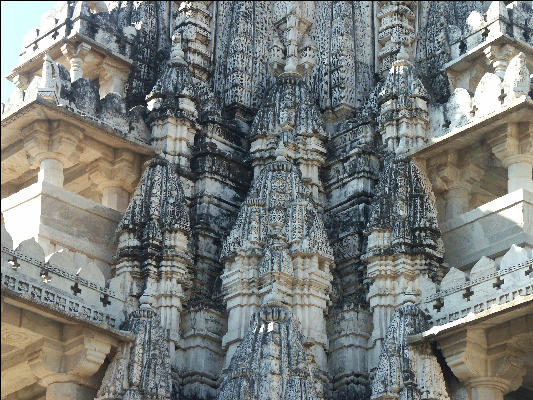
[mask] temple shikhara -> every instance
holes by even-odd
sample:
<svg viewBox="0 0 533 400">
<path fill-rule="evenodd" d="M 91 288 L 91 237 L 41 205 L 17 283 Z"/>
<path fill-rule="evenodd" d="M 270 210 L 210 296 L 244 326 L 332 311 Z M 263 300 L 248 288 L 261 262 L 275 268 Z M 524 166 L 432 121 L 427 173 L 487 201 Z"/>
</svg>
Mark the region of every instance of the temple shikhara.
<svg viewBox="0 0 533 400">
<path fill-rule="evenodd" d="M 1 109 L 1 384 L 1 400 L 532 400 L 533 394 L 533 2 L 529 1 L 59 1 L 23 39 L 18 61 L 7 77 L 17 86 Z"/>
</svg>

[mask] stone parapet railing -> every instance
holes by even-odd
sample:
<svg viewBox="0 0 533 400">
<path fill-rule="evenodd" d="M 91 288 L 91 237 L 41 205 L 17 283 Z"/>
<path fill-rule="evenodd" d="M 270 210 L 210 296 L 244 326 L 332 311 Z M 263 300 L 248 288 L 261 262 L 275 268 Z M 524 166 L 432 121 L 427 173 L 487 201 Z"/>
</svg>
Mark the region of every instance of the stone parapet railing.
<svg viewBox="0 0 533 400">
<path fill-rule="evenodd" d="M 488 310 L 493 306 L 499 306 L 512 301 L 521 296 L 529 296 L 533 294 L 533 257 L 532 250 L 513 245 L 501 260 L 500 265 L 488 257 L 482 257 L 467 273 L 452 267 L 441 282 L 439 287 L 428 280 L 422 283 L 422 295 L 421 308 L 431 315 L 434 325 L 442 325 Z"/>
<path fill-rule="evenodd" d="M 61 251 L 54 253 L 46 262 L 43 249 L 33 238 L 23 242 L 14 250 L 9 247 L 9 234 L 2 228 L 1 273 L 1 279 L 2 291 L 24 302 L 36 305 L 75 319 L 113 329 L 119 326 L 123 318 L 122 310 L 124 305 L 124 300 L 120 293 L 108 288 L 104 277 L 95 264 L 89 263 L 79 266 L 74 257 L 69 257 L 69 251 Z"/>
</svg>

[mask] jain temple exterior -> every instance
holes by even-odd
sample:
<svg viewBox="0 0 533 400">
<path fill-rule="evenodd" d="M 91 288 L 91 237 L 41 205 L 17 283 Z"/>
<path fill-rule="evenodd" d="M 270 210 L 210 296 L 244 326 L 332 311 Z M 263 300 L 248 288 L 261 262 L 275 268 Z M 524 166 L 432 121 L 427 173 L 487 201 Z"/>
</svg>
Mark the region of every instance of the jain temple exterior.
<svg viewBox="0 0 533 400">
<path fill-rule="evenodd" d="M 1 342 L 1 400 L 533 400 L 533 9 L 531 1 L 257 1 L 61 1 L 24 37 L 17 64 L 7 77 L 17 86 L 1 110 Z"/>
</svg>

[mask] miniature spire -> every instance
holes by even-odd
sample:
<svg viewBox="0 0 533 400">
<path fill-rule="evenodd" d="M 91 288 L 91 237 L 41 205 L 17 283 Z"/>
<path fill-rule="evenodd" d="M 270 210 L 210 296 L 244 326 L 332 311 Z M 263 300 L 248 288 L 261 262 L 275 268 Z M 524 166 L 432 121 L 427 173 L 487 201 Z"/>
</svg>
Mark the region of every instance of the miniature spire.
<svg viewBox="0 0 533 400">
<path fill-rule="evenodd" d="M 278 146 L 275 151 L 276 161 L 287 161 L 287 157 L 289 154 L 289 153 L 284 144 L 283 140 L 280 140 L 278 144 Z"/>
<path fill-rule="evenodd" d="M 174 33 L 172 37 L 172 44 L 170 56 L 170 61 L 172 65 L 176 65 L 180 64 L 182 65 L 186 65 L 185 58 L 184 60 L 185 55 L 182 49 L 182 38 L 180 33 Z"/>
<path fill-rule="evenodd" d="M 306 351 L 300 325 L 292 312 L 279 307 L 265 307 L 252 315 L 249 330 L 232 358 L 228 369 L 223 372 L 217 400 L 272 399 L 284 399 L 317 400 L 323 399 L 320 389 L 316 383 L 314 374 L 315 366 L 313 356 Z"/>
<path fill-rule="evenodd" d="M 408 63 L 409 59 L 409 54 L 406 49 L 404 45 L 402 44 L 400 48 L 400 50 L 397 55 L 397 61 L 405 62 L 407 61 Z"/>
</svg>

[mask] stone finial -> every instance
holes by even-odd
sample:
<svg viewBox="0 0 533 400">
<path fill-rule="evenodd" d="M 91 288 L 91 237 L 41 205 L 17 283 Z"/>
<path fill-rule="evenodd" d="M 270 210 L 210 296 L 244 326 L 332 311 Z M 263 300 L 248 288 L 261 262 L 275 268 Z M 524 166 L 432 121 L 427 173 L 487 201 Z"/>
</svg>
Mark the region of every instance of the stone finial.
<svg viewBox="0 0 533 400">
<path fill-rule="evenodd" d="M 397 55 L 397 61 L 403 62 L 408 61 L 409 61 L 409 54 L 406 49 L 404 45 L 402 44 L 400 48 L 400 50 Z"/>
<path fill-rule="evenodd" d="M 82 42 L 77 47 L 69 43 L 64 44 L 61 48 L 62 53 L 67 59 L 70 63 L 70 69 L 71 83 L 83 77 L 83 63 L 86 55 L 91 49 L 90 45 Z"/>
<path fill-rule="evenodd" d="M 287 156 L 288 158 L 289 153 L 284 144 L 283 140 L 280 140 L 278 144 L 278 146 L 275 151 L 276 161 L 287 161 Z"/>
<path fill-rule="evenodd" d="M 153 297 L 150 293 L 148 287 L 143 293 L 139 299 L 140 308 L 143 309 L 151 309 L 154 303 Z"/>
<path fill-rule="evenodd" d="M 185 58 L 184 60 L 185 55 L 182 49 L 182 38 L 180 33 L 174 33 L 172 36 L 172 44 L 170 56 L 170 62 L 174 65 L 181 64 L 186 65 Z"/>
</svg>

